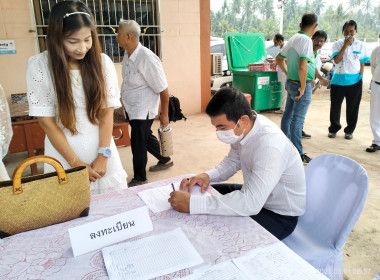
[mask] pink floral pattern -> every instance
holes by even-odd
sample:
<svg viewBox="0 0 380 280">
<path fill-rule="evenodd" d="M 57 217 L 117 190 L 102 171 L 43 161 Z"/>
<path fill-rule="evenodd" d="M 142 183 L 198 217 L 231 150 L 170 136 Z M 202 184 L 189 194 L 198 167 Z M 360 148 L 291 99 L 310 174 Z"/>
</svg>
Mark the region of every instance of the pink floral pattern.
<svg viewBox="0 0 380 280">
<path fill-rule="evenodd" d="M 0 240 L 0 279 L 72 279 L 93 280 L 108 279 L 101 251 L 99 250 L 74 258 L 72 252 L 68 232 L 69 228 L 133 209 L 145 205 L 136 194 L 145 189 L 166 185 L 172 182 L 176 182 L 190 175 L 186 175 L 110 193 L 92 196 L 89 216 L 64 223 L 40 229 L 19 234 Z M 149 213 L 153 222 L 154 231 L 131 239 L 135 240 L 148 235 L 156 234 L 180 227 L 206 262 L 201 265 L 156 278 L 160 280 L 167 280 L 185 276 L 190 274 L 192 270 L 207 264 L 214 264 L 237 257 L 254 248 L 271 244 L 278 241 L 264 229 L 248 217 L 232 217 L 182 214 L 172 209 L 157 214 Z"/>
</svg>

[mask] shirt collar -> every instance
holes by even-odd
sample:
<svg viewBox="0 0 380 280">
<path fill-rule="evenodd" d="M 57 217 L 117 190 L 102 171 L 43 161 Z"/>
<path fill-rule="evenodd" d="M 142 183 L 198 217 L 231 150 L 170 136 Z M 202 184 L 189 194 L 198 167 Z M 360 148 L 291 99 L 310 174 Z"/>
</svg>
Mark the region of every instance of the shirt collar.
<svg viewBox="0 0 380 280">
<path fill-rule="evenodd" d="M 249 142 L 252 137 L 256 134 L 259 129 L 260 124 L 260 120 L 259 115 L 255 112 L 253 113 L 255 120 L 254 124 L 252 128 L 249 132 L 240 142 L 241 145 L 244 145 Z"/>
<path fill-rule="evenodd" d="M 140 43 L 139 43 L 136 48 L 133 52 L 131 56 L 128 56 L 128 60 L 129 59 L 134 62 L 135 62 L 136 59 L 138 55 L 138 53 L 142 47 Z"/>
<path fill-rule="evenodd" d="M 307 36 L 308 37 L 309 37 L 307 33 L 303 31 L 298 31 L 299 34 L 302 34 Z"/>
</svg>

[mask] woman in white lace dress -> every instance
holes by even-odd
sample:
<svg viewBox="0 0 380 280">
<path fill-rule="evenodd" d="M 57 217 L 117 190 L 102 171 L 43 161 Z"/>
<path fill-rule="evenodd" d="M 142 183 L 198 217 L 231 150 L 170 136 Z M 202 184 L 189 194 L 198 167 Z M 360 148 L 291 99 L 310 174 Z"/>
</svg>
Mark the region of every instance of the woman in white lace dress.
<svg viewBox="0 0 380 280">
<path fill-rule="evenodd" d="M 39 123 L 46 133 L 45 144 L 45 154 L 57 158 L 66 169 L 73 167 L 86 165 L 91 183 L 91 194 L 97 194 L 127 187 L 126 179 L 127 175 L 122 166 L 119 155 L 112 137 L 114 108 L 121 107 L 117 75 L 112 61 L 107 55 L 101 54 L 94 20 L 88 7 L 80 1 L 66 1 L 57 3 L 52 9 L 49 18 L 47 34 L 47 51 L 34 56 L 28 60 L 27 69 L 27 89 L 30 115 L 38 117 Z M 45 173 L 53 171 L 52 167 L 46 164 L 44 168 Z"/>
</svg>

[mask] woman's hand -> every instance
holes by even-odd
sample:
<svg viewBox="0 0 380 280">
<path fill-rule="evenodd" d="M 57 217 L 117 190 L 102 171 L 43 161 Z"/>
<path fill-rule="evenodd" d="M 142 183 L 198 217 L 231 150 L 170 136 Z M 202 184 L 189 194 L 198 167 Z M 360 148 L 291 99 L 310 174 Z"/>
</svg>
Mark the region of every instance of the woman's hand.
<svg viewBox="0 0 380 280">
<path fill-rule="evenodd" d="M 98 154 L 97 158 L 92 162 L 91 167 L 94 171 L 102 177 L 106 174 L 107 170 L 107 166 L 108 158 L 107 158 L 100 154 Z"/>
</svg>

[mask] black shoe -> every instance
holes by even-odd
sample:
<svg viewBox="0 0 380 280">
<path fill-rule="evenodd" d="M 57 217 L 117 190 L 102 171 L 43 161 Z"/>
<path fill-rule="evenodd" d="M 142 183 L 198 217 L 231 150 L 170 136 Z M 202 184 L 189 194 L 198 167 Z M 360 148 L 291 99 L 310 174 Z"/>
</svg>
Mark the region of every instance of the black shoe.
<svg viewBox="0 0 380 280">
<path fill-rule="evenodd" d="M 302 132 L 302 138 L 309 139 L 311 138 L 311 135 L 308 134 L 303 131 Z"/>
<path fill-rule="evenodd" d="M 351 133 L 345 133 L 345 139 L 349 140 L 353 139 L 353 134 Z"/>
<path fill-rule="evenodd" d="M 128 183 L 128 187 L 132 187 L 145 184 L 148 183 L 148 180 L 142 181 L 137 180 L 134 178 Z"/>
<path fill-rule="evenodd" d="M 380 146 L 376 144 L 372 144 L 371 146 L 366 149 L 366 152 L 368 152 L 372 153 L 376 151 L 380 150 Z"/>
<path fill-rule="evenodd" d="M 329 138 L 335 138 L 336 137 L 336 133 L 329 132 L 328 135 Z"/>
<path fill-rule="evenodd" d="M 174 165 L 173 161 L 169 162 L 171 163 L 162 163 L 158 162 L 157 165 L 150 166 L 149 171 L 154 172 L 161 171 L 171 167 Z"/>
<path fill-rule="evenodd" d="M 312 159 L 305 154 L 302 154 L 301 157 L 303 164 L 308 164 Z"/>
</svg>

